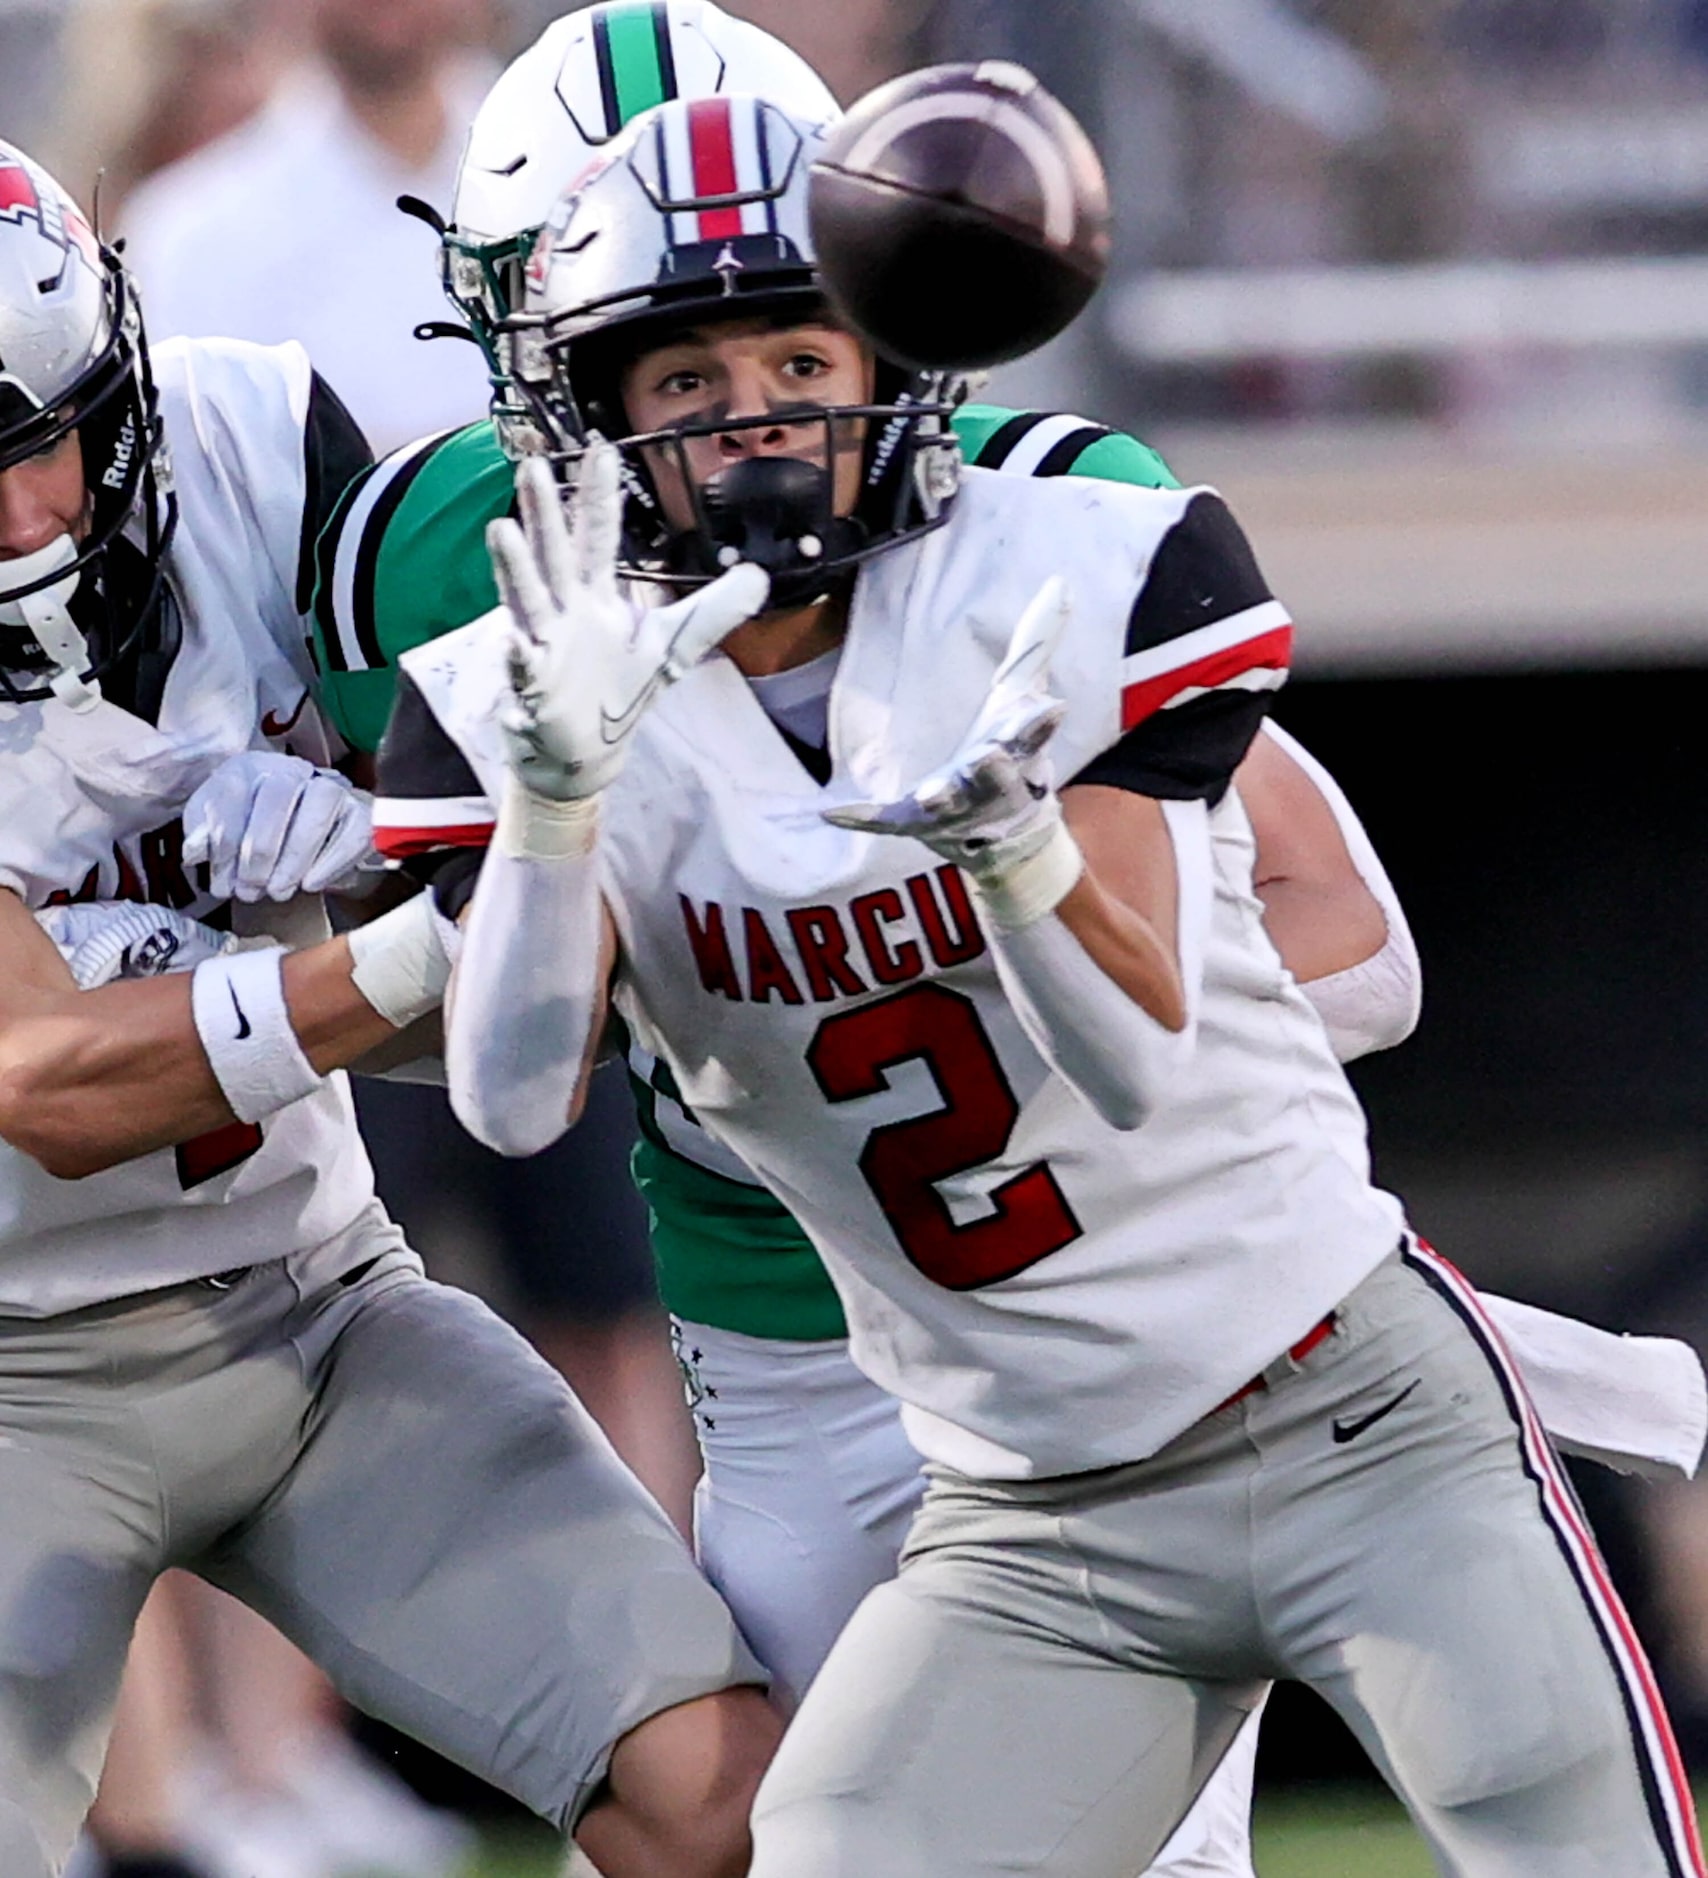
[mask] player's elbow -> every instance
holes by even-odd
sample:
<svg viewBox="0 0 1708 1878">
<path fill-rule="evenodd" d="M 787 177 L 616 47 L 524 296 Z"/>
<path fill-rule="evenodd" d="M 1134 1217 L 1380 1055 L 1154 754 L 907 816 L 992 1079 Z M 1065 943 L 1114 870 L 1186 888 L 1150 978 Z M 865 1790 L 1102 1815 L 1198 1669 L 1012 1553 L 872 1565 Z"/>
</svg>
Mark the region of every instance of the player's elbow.
<svg viewBox="0 0 1708 1878">
<path fill-rule="evenodd" d="M 450 1090 L 452 1109 L 464 1128 L 487 1149 L 507 1158 L 527 1158 L 553 1145 L 580 1115 L 583 1094 L 578 1090 L 571 1102 L 495 1100 L 481 1091 L 462 1086 L 453 1075 Z"/>
<path fill-rule="evenodd" d="M 75 1181 L 105 1170 L 121 1157 L 104 1153 L 77 1101 L 69 1096 L 62 1079 L 29 1040 L 12 1035 L 0 1038 L 0 1138 L 56 1178 Z"/>
</svg>

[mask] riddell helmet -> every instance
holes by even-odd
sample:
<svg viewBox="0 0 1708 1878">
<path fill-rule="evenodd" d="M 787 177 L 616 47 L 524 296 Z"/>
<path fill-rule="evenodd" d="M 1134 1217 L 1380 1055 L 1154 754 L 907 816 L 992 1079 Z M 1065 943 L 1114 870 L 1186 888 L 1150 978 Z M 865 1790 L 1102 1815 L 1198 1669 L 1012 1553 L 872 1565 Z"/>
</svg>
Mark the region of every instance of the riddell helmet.
<svg viewBox="0 0 1708 1878">
<path fill-rule="evenodd" d="M 664 335 L 688 327 L 756 317 L 805 320 L 824 312 L 807 219 L 809 169 L 827 127 L 794 119 L 766 100 L 738 95 L 667 104 L 647 114 L 609 146 L 602 162 L 553 211 L 529 260 L 523 313 L 510 322 L 516 388 L 561 482 L 572 486 L 588 436 L 596 431 L 619 444 L 625 463 L 623 573 L 679 590 L 700 584 L 740 558 L 755 561 L 772 573 L 772 602 L 789 605 L 815 597 L 870 555 L 927 531 L 944 520 L 959 480 L 959 446 L 948 422 L 965 386 L 958 378 L 878 362 L 873 403 L 855 406 L 802 403 L 789 409 L 789 425 L 822 424 L 821 462 L 793 456 L 750 456 L 695 486 L 685 440 L 776 424 L 778 413 L 700 421 L 646 434 L 633 433 L 618 393 L 624 365 Z M 693 527 L 674 530 L 657 499 L 647 458 L 669 452 L 696 508 Z M 863 437 L 860 489 L 852 514 L 836 515 L 831 464 L 856 425 Z"/>
<path fill-rule="evenodd" d="M 100 243 L 78 208 L 47 172 L 15 148 L 0 141 L 0 472 L 53 448 L 72 430 L 79 436 L 88 497 L 88 526 L 76 540 L 69 533 L 28 554 L 0 560 L 0 699 L 23 701 L 55 695 L 79 707 L 95 700 L 99 675 L 130 653 L 159 609 L 162 561 L 176 523 L 154 386 L 133 287 L 115 252 Z M 116 577 L 111 562 L 127 528 L 140 559 Z"/>
<path fill-rule="evenodd" d="M 555 204 L 632 118 L 662 103 L 738 91 L 762 96 L 808 121 L 827 121 L 839 114 L 835 99 L 806 62 L 778 39 L 705 0 L 608 0 L 553 22 L 500 76 L 475 115 L 461 159 L 449 227 L 442 238 L 444 287 L 486 356 L 494 387 L 493 412 L 507 446 L 514 445 L 514 403 L 502 322 L 521 306 L 524 268 L 540 229 Z"/>
</svg>

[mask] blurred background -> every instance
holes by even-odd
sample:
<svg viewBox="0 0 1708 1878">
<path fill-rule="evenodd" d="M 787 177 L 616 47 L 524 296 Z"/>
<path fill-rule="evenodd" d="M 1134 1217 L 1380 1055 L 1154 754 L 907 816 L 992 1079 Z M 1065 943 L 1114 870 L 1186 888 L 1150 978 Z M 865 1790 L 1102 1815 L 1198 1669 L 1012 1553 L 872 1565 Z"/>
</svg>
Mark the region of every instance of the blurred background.
<svg viewBox="0 0 1708 1878">
<path fill-rule="evenodd" d="M 1708 1348 L 1708 736 L 1708 0 L 728 0 L 811 58 L 845 102 L 897 70 L 943 58 L 1010 56 L 1035 69 L 1090 129 L 1110 172 L 1119 225 L 1110 280 L 1069 335 L 992 382 L 993 398 L 1084 413 L 1143 435 L 1182 476 L 1225 491 L 1299 624 L 1297 673 L 1276 713 L 1342 780 L 1394 874 L 1425 959 L 1425 1020 L 1405 1048 L 1360 1068 L 1383 1180 L 1404 1196 L 1420 1229 L 1481 1283 L 1623 1328 L 1674 1331 Z M 415 323 L 442 316 L 431 231 L 391 207 L 402 190 L 447 208 L 462 126 L 494 71 L 563 8 L 544 0 L 0 0 L 0 133 L 37 151 L 129 239 L 154 330 L 301 338 L 381 449 L 484 408 L 473 349 L 412 341 Z M 438 1273 L 492 1296 L 571 1374 L 672 1508 L 683 1508 L 693 1463 L 622 1166 L 627 1099 L 614 1083 L 594 1129 L 520 1177 L 481 1164 L 430 1094 L 381 1090 L 365 1109 L 391 1201 Z M 1666 1684 L 1692 1764 L 1708 1772 L 1708 1487 L 1639 1487 L 1590 1471 L 1580 1481 Z M 1355 1751 L 1303 1697 L 1274 1707 L 1262 1767 L 1271 1792 L 1359 1775 Z M 486 1798 L 369 1730 L 364 1737 L 430 1797 L 479 1812 Z M 623 1257 L 593 1274 L 554 1254 L 592 1208 Z M 1267 1871 L 1339 1872 L 1332 1853 L 1290 1854 L 1277 1839 Z M 1354 1870 L 1413 1870 L 1369 1841 Z"/>
</svg>

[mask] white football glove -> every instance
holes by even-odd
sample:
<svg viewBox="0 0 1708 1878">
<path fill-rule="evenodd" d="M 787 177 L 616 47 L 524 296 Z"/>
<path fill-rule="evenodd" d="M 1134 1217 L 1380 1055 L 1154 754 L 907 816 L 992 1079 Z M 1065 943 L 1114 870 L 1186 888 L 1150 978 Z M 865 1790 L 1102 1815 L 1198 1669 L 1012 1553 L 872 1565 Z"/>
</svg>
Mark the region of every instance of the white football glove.
<svg viewBox="0 0 1708 1878">
<path fill-rule="evenodd" d="M 521 524 L 504 517 L 489 524 L 487 539 L 501 597 L 512 619 L 508 658 L 511 694 L 500 716 L 510 767 L 531 794 L 561 802 L 589 799 L 607 787 L 621 768 L 628 740 L 651 698 L 700 661 L 735 628 L 764 608 L 770 579 L 757 565 L 739 564 L 706 586 L 666 606 L 646 610 L 627 595 L 616 577 L 623 503 L 618 450 L 596 439 L 584 455 L 568 521 L 549 467 L 538 457 L 523 458 L 516 475 Z"/>
<path fill-rule="evenodd" d="M 1066 709 L 1048 690 L 1050 658 L 1072 609 L 1066 582 L 1054 576 L 1039 589 L 1022 614 L 978 716 L 955 753 L 904 796 L 885 803 L 857 802 L 822 810 L 825 819 L 841 827 L 915 838 L 964 870 L 985 895 L 1000 923 L 1013 928 L 1053 908 L 1077 878 L 1083 862 L 1064 825 L 1046 748 Z"/>
<path fill-rule="evenodd" d="M 300 893 L 356 890 L 383 867 L 372 846 L 371 799 L 336 771 L 318 768 L 297 756 L 248 750 L 226 759 L 192 795 L 183 814 L 185 863 L 209 862 L 212 894 L 247 902 L 287 900 Z"/>
<path fill-rule="evenodd" d="M 88 990 L 122 979 L 135 979 L 191 970 L 203 961 L 233 949 L 238 942 L 232 934 L 219 932 L 172 908 L 124 902 L 99 902 L 47 908 L 35 916 L 61 952 L 80 990 Z"/>
</svg>

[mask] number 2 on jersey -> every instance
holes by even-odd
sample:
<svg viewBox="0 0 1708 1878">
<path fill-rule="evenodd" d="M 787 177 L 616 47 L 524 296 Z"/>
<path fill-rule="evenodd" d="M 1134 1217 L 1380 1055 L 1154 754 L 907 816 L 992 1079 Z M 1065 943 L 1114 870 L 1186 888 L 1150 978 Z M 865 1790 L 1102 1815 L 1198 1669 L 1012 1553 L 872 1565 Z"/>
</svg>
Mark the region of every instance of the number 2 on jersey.
<svg viewBox="0 0 1708 1878">
<path fill-rule="evenodd" d="M 908 1258 L 932 1281 L 954 1290 L 974 1289 L 1012 1276 L 1078 1238 L 1082 1229 L 1047 1163 L 1039 1160 L 990 1191 L 991 1214 L 957 1223 L 936 1184 L 998 1158 L 1006 1150 L 1020 1107 L 971 999 L 940 984 L 926 982 L 877 1002 L 826 1018 L 808 1046 L 807 1061 L 829 1102 L 838 1103 L 877 1093 L 890 1086 L 885 1072 L 913 1059 L 926 1063 L 945 1105 L 922 1116 L 873 1127 L 860 1156 L 859 1167 Z"/>
</svg>

